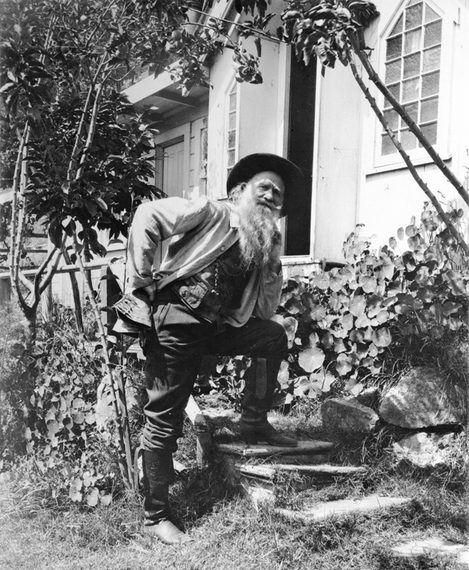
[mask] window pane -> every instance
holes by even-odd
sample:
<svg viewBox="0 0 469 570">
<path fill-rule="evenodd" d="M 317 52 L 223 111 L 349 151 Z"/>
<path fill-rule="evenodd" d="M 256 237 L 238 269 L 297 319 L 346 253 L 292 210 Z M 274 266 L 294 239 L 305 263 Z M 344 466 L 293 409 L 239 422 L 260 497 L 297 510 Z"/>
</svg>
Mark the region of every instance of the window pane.
<svg viewBox="0 0 469 570">
<path fill-rule="evenodd" d="M 401 59 L 392 63 L 386 64 L 386 71 L 385 80 L 386 84 L 395 82 L 399 80 L 401 76 Z"/>
<path fill-rule="evenodd" d="M 418 121 L 418 103 L 414 103 L 409 105 L 404 106 L 404 108 L 409 115 L 413 120 L 413 121 L 417 123 Z"/>
<path fill-rule="evenodd" d="M 230 113 L 229 116 L 229 120 L 228 129 L 235 129 L 236 127 L 236 113 Z"/>
<path fill-rule="evenodd" d="M 430 22 L 438 19 L 439 15 L 431 8 L 426 3 L 425 12 L 425 23 L 429 23 Z"/>
<path fill-rule="evenodd" d="M 438 115 L 438 97 L 431 99 L 423 101 L 421 105 L 421 110 L 420 121 L 421 123 L 431 121 L 437 119 Z"/>
<path fill-rule="evenodd" d="M 441 43 L 442 31 L 442 21 L 440 20 L 426 26 L 425 27 L 424 43 L 424 47 L 429 47 Z"/>
<path fill-rule="evenodd" d="M 420 75 L 420 52 L 409 56 L 404 59 L 404 78 Z"/>
<path fill-rule="evenodd" d="M 421 38 L 422 28 L 419 28 L 411 32 L 405 33 L 405 39 L 404 54 L 408 54 L 417 51 L 421 48 Z"/>
<path fill-rule="evenodd" d="M 436 94 L 438 93 L 439 85 L 439 79 L 440 73 L 436 72 L 423 76 L 422 81 L 422 97 L 425 97 Z"/>
<path fill-rule="evenodd" d="M 399 83 L 389 86 L 388 87 L 388 88 L 391 93 L 397 101 L 400 101 L 400 83 Z M 385 108 L 389 107 L 390 105 L 385 99 Z"/>
<path fill-rule="evenodd" d="M 399 33 L 402 32 L 403 26 L 403 16 L 401 15 L 396 23 L 394 27 L 390 33 L 391 36 Z"/>
<path fill-rule="evenodd" d="M 236 93 L 233 93 L 229 95 L 229 111 L 235 111 L 236 109 Z"/>
<path fill-rule="evenodd" d="M 437 140 L 437 123 L 433 123 L 431 124 L 422 126 L 421 128 L 422 132 L 427 139 L 432 145 L 436 144 Z"/>
<path fill-rule="evenodd" d="M 231 150 L 229 151 L 228 152 L 228 167 L 232 167 L 234 165 L 235 161 L 235 150 Z"/>
<path fill-rule="evenodd" d="M 419 95 L 419 79 L 413 79 L 403 83 L 403 94 L 402 101 L 403 103 L 411 101 L 418 99 Z"/>
<path fill-rule="evenodd" d="M 396 111 L 392 110 L 384 112 L 384 116 L 389 125 L 389 126 L 393 131 L 397 130 L 398 126 L 399 116 Z"/>
<path fill-rule="evenodd" d="M 401 131 L 401 143 L 404 149 L 407 150 L 411 150 L 416 148 L 417 144 L 417 140 L 415 136 L 415 135 L 408 130 L 404 130 L 406 131 Z"/>
<path fill-rule="evenodd" d="M 388 60 L 393 59 L 401 55 L 402 49 L 402 35 L 400 35 L 387 41 L 387 54 L 386 59 Z"/>
<path fill-rule="evenodd" d="M 235 147 L 236 141 L 236 131 L 229 131 L 228 134 L 228 147 L 229 149 L 233 149 Z"/>
<path fill-rule="evenodd" d="M 421 25 L 422 21 L 423 5 L 424 4 L 420 3 L 413 6 L 408 7 L 405 13 L 405 28 L 408 29 Z"/>
<path fill-rule="evenodd" d="M 382 147 L 381 151 L 382 155 L 387 155 L 395 153 L 397 151 L 389 136 L 386 134 L 382 136 Z"/>
<path fill-rule="evenodd" d="M 423 66 L 422 71 L 425 72 L 431 71 L 437 69 L 439 69 L 440 65 L 441 52 L 441 48 L 439 45 L 438 47 L 429 49 L 423 52 Z"/>
</svg>

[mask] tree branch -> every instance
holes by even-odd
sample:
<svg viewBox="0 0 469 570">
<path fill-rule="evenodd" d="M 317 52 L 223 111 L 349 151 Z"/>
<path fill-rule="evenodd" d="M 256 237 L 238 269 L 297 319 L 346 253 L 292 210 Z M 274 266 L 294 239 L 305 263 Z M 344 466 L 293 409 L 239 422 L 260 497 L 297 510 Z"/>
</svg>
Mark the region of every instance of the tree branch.
<svg viewBox="0 0 469 570">
<path fill-rule="evenodd" d="M 99 64 L 93 80 L 89 88 L 87 97 L 81 116 L 79 126 L 76 133 L 74 146 L 71 153 L 67 174 L 67 186 L 66 193 L 69 192 L 71 182 L 75 178 L 73 173 L 78 159 L 79 152 L 87 115 L 91 106 L 92 97 L 98 77 L 105 63 L 106 56 L 104 54 Z"/>
</svg>

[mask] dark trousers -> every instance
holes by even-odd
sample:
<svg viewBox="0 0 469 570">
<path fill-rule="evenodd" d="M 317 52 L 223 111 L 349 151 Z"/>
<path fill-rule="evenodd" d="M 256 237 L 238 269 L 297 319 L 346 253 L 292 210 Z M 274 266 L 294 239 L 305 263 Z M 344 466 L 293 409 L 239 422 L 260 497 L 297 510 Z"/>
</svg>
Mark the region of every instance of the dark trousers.
<svg viewBox="0 0 469 570">
<path fill-rule="evenodd" d="M 266 421 L 267 411 L 271 406 L 280 364 L 287 354 L 287 339 L 283 327 L 276 322 L 251 319 L 243 326 L 238 328 L 225 325 L 221 327 L 198 318 L 193 311 L 185 306 L 174 292 L 168 290 L 161 293 L 155 303 L 153 317 L 154 327 L 147 337 L 144 349 L 146 360 L 145 372 L 147 385 L 148 401 L 144 409 L 146 422 L 143 432 L 143 446 L 145 450 L 165 449 L 175 453 L 177 449 L 177 440 L 182 434 L 184 411 L 204 355 L 246 355 L 252 357 L 251 365 L 245 374 L 245 387 L 242 399 L 242 420 L 257 426 Z"/>
</svg>

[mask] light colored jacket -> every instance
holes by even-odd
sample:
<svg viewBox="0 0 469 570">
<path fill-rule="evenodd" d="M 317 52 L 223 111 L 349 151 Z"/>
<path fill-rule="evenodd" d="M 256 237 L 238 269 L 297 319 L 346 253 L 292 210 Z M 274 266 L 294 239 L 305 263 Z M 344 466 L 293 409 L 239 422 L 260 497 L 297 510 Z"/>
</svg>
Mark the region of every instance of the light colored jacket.
<svg viewBox="0 0 469 570">
<path fill-rule="evenodd" d="M 238 240 L 238 224 L 237 216 L 232 204 L 227 201 L 214 201 L 203 198 L 195 200 L 188 200 L 181 198 L 168 198 L 142 204 L 137 210 L 132 224 L 128 246 L 126 272 L 126 292 L 128 293 L 156 282 L 158 291 L 175 280 L 188 277 L 197 273 L 206 267 Z M 233 326 L 243 326 L 251 316 L 267 320 L 273 316 L 279 303 L 282 286 L 282 273 L 275 274 L 266 266 L 254 270 L 242 296 L 240 307 L 228 313 L 224 320 Z M 161 242 L 170 239 L 167 252 L 163 260 L 159 260 Z"/>
</svg>

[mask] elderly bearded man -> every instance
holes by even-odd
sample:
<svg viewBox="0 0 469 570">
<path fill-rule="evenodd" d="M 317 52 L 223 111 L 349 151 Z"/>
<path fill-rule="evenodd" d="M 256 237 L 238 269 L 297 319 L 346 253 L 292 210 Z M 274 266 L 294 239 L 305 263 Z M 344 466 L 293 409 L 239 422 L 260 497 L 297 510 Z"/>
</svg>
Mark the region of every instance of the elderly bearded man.
<svg viewBox="0 0 469 570">
<path fill-rule="evenodd" d="M 276 155 L 255 153 L 240 160 L 230 173 L 227 184 L 229 201 L 212 201 L 204 198 L 192 201 L 175 197 L 143 204 L 137 209 L 130 232 L 126 273 L 126 295 L 114 306 L 123 322 L 138 323 L 148 329 L 144 347 L 148 402 L 145 407 L 146 423 L 142 434 L 146 532 L 168 544 L 184 542 L 189 538 L 171 522 L 168 504 L 168 487 L 173 478 L 172 455 L 177 449 L 177 440 L 182 434 L 183 416 L 203 355 L 249 355 L 253 361 L 245 376 L 240 431 L 241 438 L 248 443 L 264 442 L 271 445 L 297 446 L 296 440 L 280 434 L 268 423 L 267 412 L 270 408 L 280 365 L 287 353 L 287 340 L 283 327 L 271 319 L 279 303 L 282 284 L 280 255 L 281 237 L 277 227 L 278 219 L 301 194 L 304 182 L 301 172 L 293 163 Z M 168 251 L 159 268 L 155 266 L 160 242 L 170 238 Z"/>
</svg>

